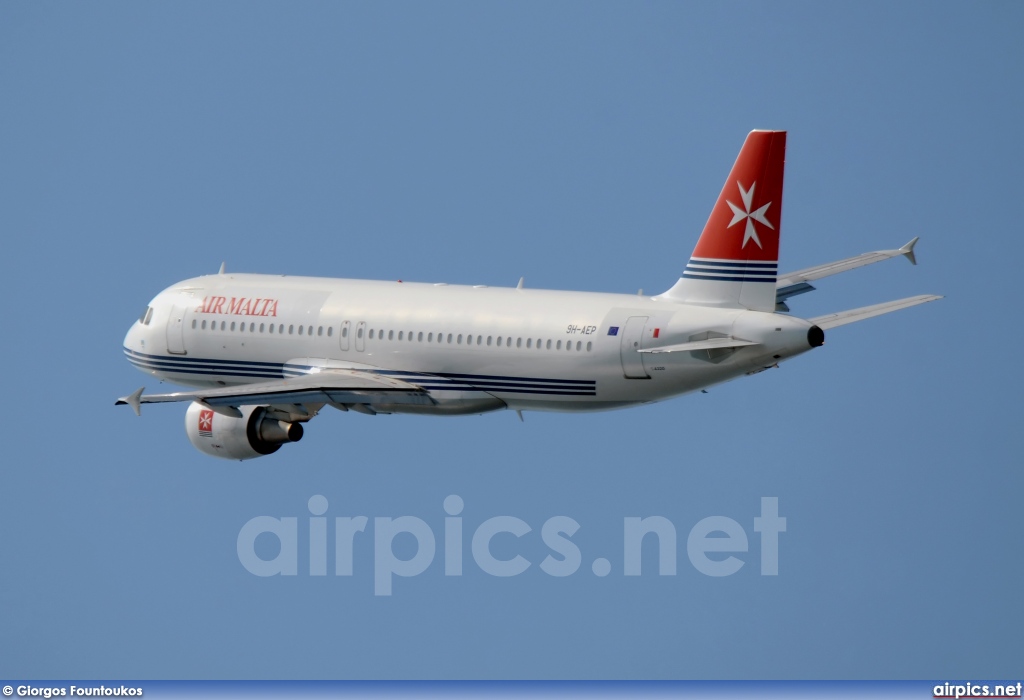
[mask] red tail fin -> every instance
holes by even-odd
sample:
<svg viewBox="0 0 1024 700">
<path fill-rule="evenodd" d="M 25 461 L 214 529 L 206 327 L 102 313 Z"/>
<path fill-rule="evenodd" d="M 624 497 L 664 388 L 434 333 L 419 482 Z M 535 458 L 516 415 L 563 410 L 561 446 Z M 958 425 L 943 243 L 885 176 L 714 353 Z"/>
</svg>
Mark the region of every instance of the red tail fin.
<svg viewBox="0 0 1024 700">
<path fill-rule="evenodd" d="M 771 311 L 775 309 L 775 288 L 781 224 L 786 135 L 785 131 L 753 131 L 748 135 L 683 274 L 678 283 L 663 296 L 674 300 L 713 305 L 743 307 L 754 310 Z"/>
</svg>

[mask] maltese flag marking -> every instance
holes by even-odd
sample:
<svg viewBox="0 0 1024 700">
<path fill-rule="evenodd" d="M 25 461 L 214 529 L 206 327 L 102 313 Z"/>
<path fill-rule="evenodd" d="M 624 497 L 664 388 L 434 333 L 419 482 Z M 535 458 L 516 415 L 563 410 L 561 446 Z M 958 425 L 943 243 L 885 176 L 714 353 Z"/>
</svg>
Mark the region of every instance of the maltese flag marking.
<svg viewBox="0 0 1024 700">
<path fill-rule="evenodd" d="M 212 424 L 214 413 L 212 410 L 202 410 L 199 415 L 198 420 L 198 431 L 201 437 L 212 437 Z"/>
<path fill-rule="evenodd" d="M 745 270 L 768 269 L 768 265 L 777 265 L 782 214 L 786 132 L 755 131 L 750 133 L 725 181 L 691 258 L 696 263 L 707 272 L 712 268 L 723 268 L 720 275 L 712 275 L 725 282 L 724 277 L 742 277 L 743 275 L 725 275 L 725 266 L 721 263 L 740 263 Z M 707 277 L 694 270 L 696 276 Z"/>
<path fill-rule="evenodd" d="M 754 193 L 757 183 L 753 183 L 749 190 L 745 190 L 741 182 L 737 180 L 736 184 L 740 192 L 744 208 L 741 208 L 728 199 L 727 203 L 733 213 L 733 218 L 726 228 L 731 228 L 742 221 L 746 220 L 746 224 L 741 248 L 745 248 L 748 241 L 752 240 L 759 248 L 763 248 L 753 223 L 754 220 L 774 231 L 774 227 L 765 217 L 765 213 L 773 203 L 769 202 L 752 212 L 750 211 Z"/>
</svg>

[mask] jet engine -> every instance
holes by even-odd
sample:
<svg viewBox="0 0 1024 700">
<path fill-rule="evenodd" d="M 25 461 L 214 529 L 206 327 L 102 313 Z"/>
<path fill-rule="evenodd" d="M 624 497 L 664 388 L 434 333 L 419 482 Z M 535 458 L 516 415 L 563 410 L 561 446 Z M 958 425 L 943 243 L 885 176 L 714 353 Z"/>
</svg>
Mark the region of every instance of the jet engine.
<svg viewBox="0 0 1024 700">
<path fill-rule="evenodd" d="M 244 460 L 271 454 L 277 451 L 282 444 L 299 441 L 303 435 L 303 428 L 300 423 L 277 420 L 269 416 L 265 406 L 246 406 L 239 409 L 241 415 L 237 417 L 218 412 L 198 402 L 193 402 L 187 410 L 185 420 L 187 434 L 193 446 L 208 455 L 233 460 Z"/>
</svg>

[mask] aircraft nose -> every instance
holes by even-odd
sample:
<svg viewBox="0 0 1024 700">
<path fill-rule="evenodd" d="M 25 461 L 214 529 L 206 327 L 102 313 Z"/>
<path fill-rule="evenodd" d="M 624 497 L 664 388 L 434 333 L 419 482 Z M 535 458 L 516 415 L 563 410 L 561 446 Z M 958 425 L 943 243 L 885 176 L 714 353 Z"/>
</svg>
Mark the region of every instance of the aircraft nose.
<svg viewBox="0 0 1024 700">
<path fill-rule="evenodd" d="M 124 339 L 124 348 L 140 352 L 146 352 L 146 344 L 147 338 L 151 336 L 151 332 L 154 313 L 154 307 L 151 303 L 143 312 L 138 319 L 128 330 Z"/>
<path fill-rule="evenodd" d="M 128 330 L 124 338 L 123 344 L 125 348 L 136 350 L 141 348 L 144 344 L 144 339 L 141 338 L 140 325 L 137 321 Z"/>
</svg>

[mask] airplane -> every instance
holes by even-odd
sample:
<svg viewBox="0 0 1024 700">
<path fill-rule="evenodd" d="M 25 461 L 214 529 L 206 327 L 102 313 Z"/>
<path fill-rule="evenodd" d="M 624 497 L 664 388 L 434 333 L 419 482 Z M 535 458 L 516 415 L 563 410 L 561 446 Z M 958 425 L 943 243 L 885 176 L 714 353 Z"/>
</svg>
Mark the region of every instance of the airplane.
<svg viewBox="0 0 1024 700">
<path fill-rule="evenodd" d="M 899 249 L 874 252 L 781 275 L 777 273 L 787 132 L 755 129 L 747 137 L 682 275 L 670 289 L 656 296 L 528 289 L 521 278 L 516 288 L 227 273 L 222 265 L 219 273 L 181 281 L 156 295 L 127 333 L 122 347 L 129 362 L 150 376 L 191 388 L 174 393 L 144 394 L 144 387 L 116 401 L 140 415 L 142 403 L 189 402 L 185 418 L 187 438 L 204 454 L 241 461 L 271 454 L 304 436 L 304 425 L 326 407 L 369 414 L 469 415 L 501 410 L 573 412 L 622 408 L 659 401 L 775 367 L 824 343 L 826 330 L 942 298 L 935 295 L 921 295 L 807 319 L 789 315 L 788 299 L 813 290 L 812 281 L 901 255 L 916 265 L 915 238 Z"/>
</svg>

